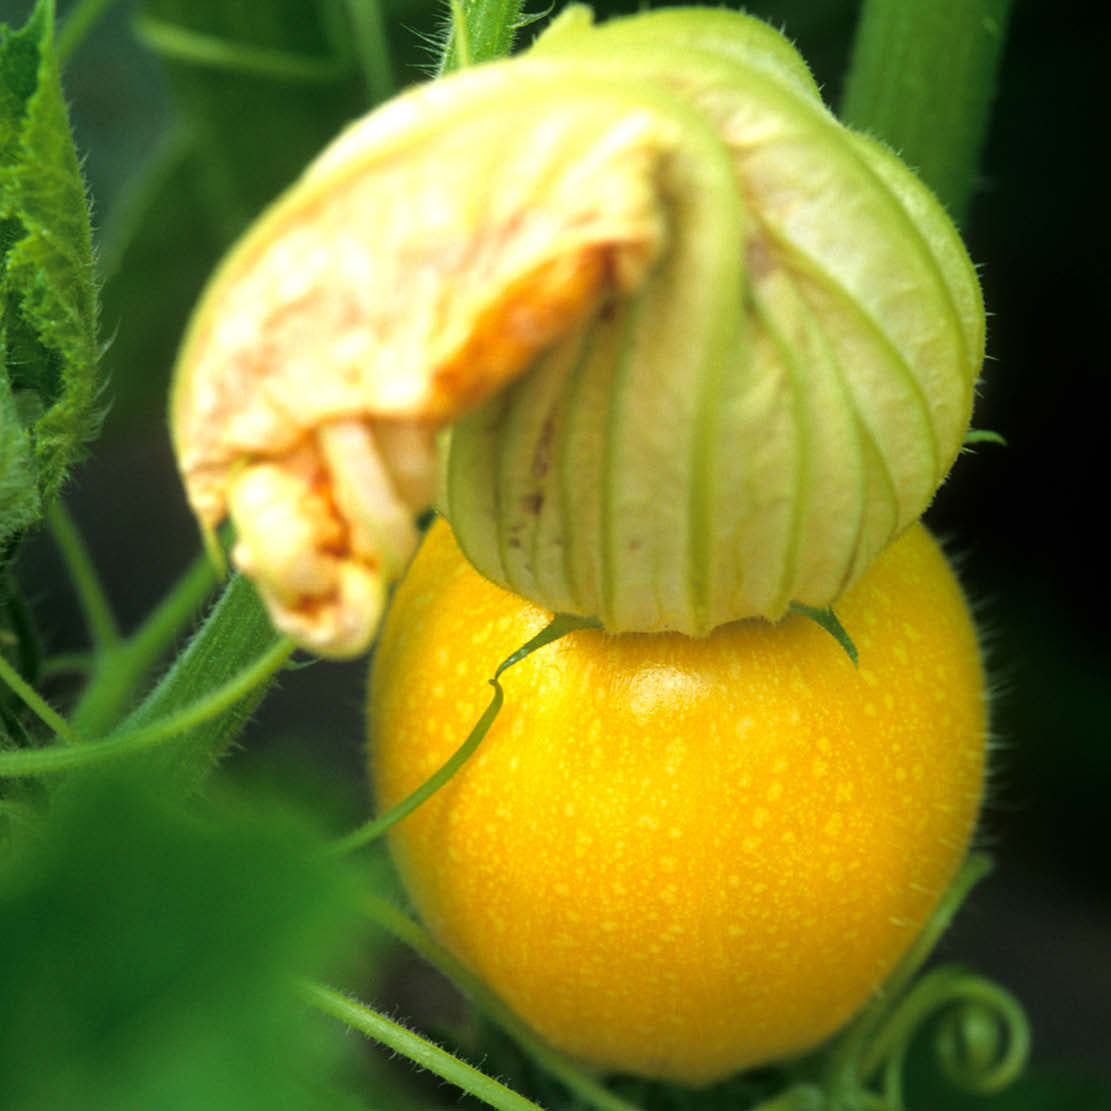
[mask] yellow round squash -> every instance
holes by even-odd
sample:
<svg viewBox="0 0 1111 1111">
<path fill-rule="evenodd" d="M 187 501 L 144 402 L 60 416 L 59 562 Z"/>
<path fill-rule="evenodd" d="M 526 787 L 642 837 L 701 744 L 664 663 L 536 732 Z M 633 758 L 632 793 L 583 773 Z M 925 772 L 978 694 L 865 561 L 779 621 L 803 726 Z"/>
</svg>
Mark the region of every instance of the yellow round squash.
<svg viewBox="0 0 1111 1111">
<path fill-rule="evenodd" d="M 860 655 L 857 668 L 831 635 L 803 616 L 734 623 L 698 640 L 678 634 L 570 633 L 504 673 L 505 706 L 476 754 L 448 784 L 392 830 L 391 843 L 401 875 L 427 927 L 546 1040 L 588 1065 L 695 1085 L 811 1048 L 835 1031 L 875 993 L 929 915 L 965 855 L 981 799 L 986 737 L 986 693 L 979 648 L 965 600 L 938 546 L 919 524 L 890 546 L 836 608 Z M 380 810 L 393 806 L 428 778 L 458 748 L 486 706 L 496 665 L 544 626 L 552 615 L 481 578 L 463 559 L 445 522 L 436 522 L 396 594 L 375 657 L 370 697 L 371 773 Z"/>
</svg>

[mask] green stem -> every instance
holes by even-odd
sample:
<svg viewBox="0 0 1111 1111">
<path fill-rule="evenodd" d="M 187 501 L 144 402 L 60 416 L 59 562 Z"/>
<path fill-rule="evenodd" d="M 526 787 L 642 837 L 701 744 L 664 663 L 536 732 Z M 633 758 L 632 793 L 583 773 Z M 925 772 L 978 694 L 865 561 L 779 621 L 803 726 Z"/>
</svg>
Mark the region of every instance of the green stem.
<svg viewBox="0 0 1111 1111">
<path fill-rule="evenodd" d="M 60 675 L 88 675 L 93 671 L 94 663 L 92 654 L 88 652 L 77 652 L 73 653 L 63 653 L 45 658 L 42 662 L 41 666 L 42 678 L 47 679 L 54 678 Z"/>
<path fill-rule="evenodd" d="M 491 1019 L 522 1047 L 527 1054 L 571 1091 L 599 1111 L 640 1111 L 637 1107 L 612 1092 L 568 1058 L 543 1041 L 494 994 L 482 981 L 463 966 L 455 957 L 416 922 L 388 901 L 372 894 L 366 894 L 361 905 L 374 922 L 406 945 L 450 979 Z"/>
<path fill-rule="evenodd" d="M 309 1004 L 356 1029 L 499 1111 L 544 1111 L 539 1106 L 445 1050 L 403 1026 L 343 994 L 325 986 L 306 981 L 299 985 L 301 995 Z"/>
<path fill-rule="evenodd" d="M 974 887 L 993 867 L 991 859 L 987 854 L 978 852 L 968 856 L 937 907 L 904 956 L 871 1002 L 851 1024 L 830 1053 L 826 1067 L 826 1086 L 832 1107 L 850 1106 L 865 1077 L 860 1066 L 877 1034 L 898 1006 L 903 994 Z"/>
<path fill-rule="evenodd" d="M 326 83 L 341 79 L 347 71 L 346 64 L 334 58 L 319 57 L 211 35 L 140 13 L 133 22 L 133 30 L 137 38 L 152 50 L 174 60 L 213 69 L 287 82 Z"/>
<path fill-rule="evenodd" d="M 504 692 L 498 680 L 504 672 L 534 652 L 573 631 L 600 626 L 598 619 L 556 614 L 541 631 L 503 660 L 490 680 L 494 693 L 488 706 L 463 743 L 437 771 L 408 796 L 383 815 L 373 818 L 328 847 L 327 855 L 339 855 L 356 850 L 372 842 L 419 806 L 454 776 L 478 747 L 499 713 L 504 699 Z"/>
<path fill-rule="evenodd" d="M 56 43 L 56 50 L 59 66 L 64 66 L 92 29 L 116 2 L 116 0 L 77 0 L 68 13 L 57 34 Z"/>
<path fill-rule="evenodd" d="M 261 685 L 282 667 L 294 649 L 292 642 L 282 639 L 230 680 L 184 708 L 160 718 L 150 724 L 120 731 L 106 738 L 70 747 L 56 747 L 0 753 L 0 777 L 27 777 L 72 770 L 79 767 L 86 767 L 145 751 L 220 716 Z M 0 659 L 0 677 L 7 665 Z"/>
<path fill-rule="evenodd" d="M 92 736 L 103 734 L 116 722 L 134 696 L 138 684 L 196 614 L 216 584 L 216 574 L 209 559 L 203 554 L 193 562 L 178 582 L 133 634 L 111 654 L 98 661 L 94 676 L 84 691 L 73 714 L 73 726 L 79 733 Z"/>
<path fill-rule="evenodd" d="M 356 829 L 328 846 L 327 855 L 342 855 L 356 850 L 374 841 L 425 801 L 451 778 L 476 750 L 499 712 L 503 701 L 503 691 L 500 683 L 490 680 L 495 689 L 491 702 L 464 742 L 437 771 L 407 797 L 384 814 L 371 819 Z"/>
<path fill-rule="evenodd" d="M 381 0 L 345 0 L 355 51 L 367 90 L 370 105 L 375 105 L 389 98 L 395 90 L 395 80 Z"/>
<path fill-rule="evenodd" d="M 88 627 L 94 650 L 97 654 L 114 650 L 120 642 L 119 631 L 106 593 L 75 522 L 61 501 L 57 498 L 47 510 L 46 519 L 54 540 L 68 572 Z"/>
<path fill-rule="evenodd" d="M 288 655 L 292 645 L 277 634 L 262 602 L 247 578 L 233 574 L 212 610 L 165 675 L 145 699 L 125 720 L 121 727 L 128 730 L 155 726 L 164 718 L 195 705 L 228 682 L 234 682 L 243 670 L 275 652 L 274 660 Z M 191 728 L 171 745 L 162 746 L 154 758 L 159 764 L 157 774 L 163 775 L 186 794 L 198 788 L 223 753 L 237 737 L 266 692 L 268 683 L 261 681 L 237 701 L 226 706 L 223 711 Z"/>
<path fill-rule="evenodd" d="M 522 0 L 449 0 L 449 23 L 438 71 L 441 76 L 466 66 L 494 60 L 507 56 L 511 51 L 516 32 L 521 23 Z"/>
<path fill-rule="evenodd" d="M 883 138 L 930 185 L 958 224 L 965 222 L 991 109 L 1012 0 L 864 0 L 840 114 L 847 124 Z"/>
<path fill-rule="evenodd" d="M 98 268 L 101 281 L 106 285 L 116 277 L 134 243 L 145 234 L 146 222 L 159 198 L 195 148 L 195 135 L 187 125 L 180 123 L 169 127 L 135 172 L 129 175 L 107 216 L 107 221 L 99 230 Z"/>
<path fill-rule="evenodd" d="M 68 722 L 43 699 L 22 677 L 1 653 L 0 655 L 0 678 L 49 729 L 69 745 L 77 745 L 81 739 Z M 23 750 L 12 753 L 0 753 L 0 769 L 5 758 L 14 759 L 33 754 L 37 750 Z M 70 752 L 80 750 L 65 748 L 57 751 Z"/>
</svg>

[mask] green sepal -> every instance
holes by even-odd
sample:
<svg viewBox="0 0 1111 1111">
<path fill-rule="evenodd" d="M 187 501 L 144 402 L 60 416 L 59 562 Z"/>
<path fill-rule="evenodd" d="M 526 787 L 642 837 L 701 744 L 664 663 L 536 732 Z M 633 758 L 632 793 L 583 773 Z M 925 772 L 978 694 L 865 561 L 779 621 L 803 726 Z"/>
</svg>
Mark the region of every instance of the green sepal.
<svg viewBox="0 0 1111 1111">
<path fill-rule="evenodd" d="M 811 619 L 832 636 L 843 649 L 855 667 L 858 666 L 858 653 L 852 640 L 831 607 L 821 608 L 812 607 L 793 601 L 789 607 L 791 611 Z"/>
<path fill-rule="evenodd" d="M 53 0 L 39 0 L 25 26 L 16 32 L 0 24 L 0 367 L 0 544 L 37 519 L 62 485 L 68 468 L 97 430 L 97 297 L 87 199 L 65 108 L 53 38 Z"/>
<path fill-rule="evenodd" d="M 979 444 L 989 444 L 1007 447 L 1007 441 L 1002 435 L 994 431 L 986 429 L 974 429 L 970 428 L 966 433 L 963 440 L 962 450 L 967 450 Z"/>
<path fill-rule="evenodd" d="M 502 661 L 489 681 L 493 689 L 491 701 L 462 744 L 442 766 L 409 795 L 385 813 L 371 819 L 332 844 L 329 852 L 339 855 L 354 851 L 378 839 L 440 789 L 469 759 L 484 739 L 501 710 L 504 700 L 504 692 L 499 680 L 504 672 L 536 651 L 574 631 L 600 627 L 599 620 L 568 614 L 556 614 L 546 626 Z"/>
</svg>

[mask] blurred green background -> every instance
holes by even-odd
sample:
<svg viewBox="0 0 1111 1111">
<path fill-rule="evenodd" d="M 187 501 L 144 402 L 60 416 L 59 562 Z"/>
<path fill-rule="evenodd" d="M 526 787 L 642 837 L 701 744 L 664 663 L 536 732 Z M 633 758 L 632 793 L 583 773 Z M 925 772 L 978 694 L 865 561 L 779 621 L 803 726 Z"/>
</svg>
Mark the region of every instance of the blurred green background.
<svg viewBox="0 0 1111 1111">
<path fill-rule="evenodd" d="M 1092 153 L 1102 144 L 1095 99 L 1104 43 L 1095 30 L 1094 5 L 1016 0 L 980 182 L 965 234 L 991 309 L 988 363 L 974 424 L 1004 434 L 1008 447 L 986 446 L 962 459 L 926 517 L 955 553 L 984 628 L 996 688 L 994 772 L 980 840 L 997 858 L 997 870 L 976 895 L 944 944 L 945 955 L 966 961 L 1013 989 L 1027 1004 L 1035 1030 L 1035 1068 L 1020 1092 L 985 1101 L 983 1107 L 1111 1108 L 1111 873 L 1106 826 L 1111 788 L 1111 650 L 1104 632 L 1109 550 L 1098 534 L 1107 501 L 1104 455 L 1111 390 L 1098 339 L 1106 318 L 1105 190 Z M 65 67 L 64 81 L 93 202 L 104 279 L 105 397 L 112 407 L 91 459 L 76 472 L 67 499 L 89 542 L 125 629 L 137 623 L 199 549 L 169 455 L 164 410 L 171 361 L 190 303 L 230 237 L 351 117 L 362 112 L 374 94 L 358 64 L 358 45 L 334 29 L 346 5 L 315 0 L 119 0 L 77 48 Z M 260 711 L 229 770 L 246 779 L 286 768 L 328 807 L 337 830 L 365 812 L 361 743 L 365 664 L 318 664 L 286 678 Z M 856 0 L 758 0 L 748 9 L 785 29 L 809 60 L 829 102 L 836 106 L 856 16 Z M 294 81 L 171 57 L 155 32 L 165 24 L 214 30 L 315 63 Z M 78 650 L 85 638 L 48 536 L 35 535 L 24 552 L 20 570 L 51 652 Z M 399 86 L 425 78 L 434 54 L 427 41 L 441 13 L 427 0 L 390 0 L 385 17 Z M 30 0 L 0 0 L 0 21 L 19 26 L 31 8 Z M 964 1106 L 939 1095 L 932 1106 Z M 62 20 L 74 5 L 58 0 Z"/>
</svg>

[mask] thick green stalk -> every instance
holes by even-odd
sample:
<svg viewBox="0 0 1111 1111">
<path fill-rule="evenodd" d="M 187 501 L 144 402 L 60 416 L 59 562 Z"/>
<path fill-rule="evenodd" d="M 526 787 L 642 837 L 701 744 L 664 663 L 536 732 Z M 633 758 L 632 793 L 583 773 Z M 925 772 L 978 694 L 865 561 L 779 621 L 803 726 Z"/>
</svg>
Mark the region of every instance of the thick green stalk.
<svg viewBox="0 0 1111 1111">
<path fill-rule="evenodd" d="M 281 641 L 256 593 L 247 580 L 238 575 L 232 577 L 212 612 L 168 672 L 140 706 L 121 724 L 120 731 L 130 731 L 153 723 L 200 700 L 267 654 L 275 651 Z M 158 750 L 151 758 L 164 762 L 166 775 L 185 791 L 196 788 L 239 733 L 265 693 L 270 676 L 220 714 L 185 732 L 179 740 Z"/>
<path fill-rule="evenodd" d="M 107 737 L 85 744 L 71 743 L 78 739 L 66 733 L 64 720 L 53 728 L 71 744 L 0 753 L 0 777 L 31 777 L 75 770 L 126 757 L 133 757 L 163 744 L 180 735 L 198 736 L 198 729 L 203 726 L 218 735 L 226 731 L 226 718 L 235 716 L 240 703 L 255 698 L 286 661 L 293 650 L 291 642 L 280 640 L 230 679 L 188 704 L 142 725 L 117 730 Z M 8 679 L 5 670 L 10 666 L 0 657 L 0 679 Z M 26 700 L 33 710 L 41 712 L 33 701 Z"/>
<path fill-rule="evenodd" d="M 450 14 L 439 67 L 440 75 L 471 65 L 504 57 L 510 53 L 516 32 L 521 22 L 522 0 L 449 0 Z"/>
<path fill-rule="evenodd" d="M 101 736 L 116 723 L 134 697 L 138 684 L 196 614 L 216 583 L 216 574 L 210 560 L 202 554 L 187 570 L 178 583 L 132 635 L 109 651 L 98 653 L 95 659 L 95 671 L 72 716 L 72 725 L 83 736 Z"/>
<path fill-rule="evenodd" d="M 998 69 L 1012 0 L 864 0 L 841 110 L 845 123 L 884 139 L 930 185 L 958 225 L 964 223 L 976 181 L 979 158 L 990 115 Z"/>
<path fill-rule="evenodd" d="M 362 73 L 370 104 L 377 104 L 391 96 L 395 90 L 395 78 L 386 30 L 384 8 L 378 0 L 346 0 L 346 8 L 349 20 L 355 55 Z"/>
</svg>

